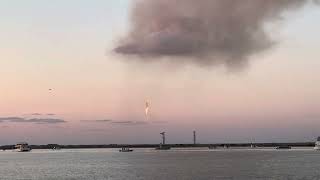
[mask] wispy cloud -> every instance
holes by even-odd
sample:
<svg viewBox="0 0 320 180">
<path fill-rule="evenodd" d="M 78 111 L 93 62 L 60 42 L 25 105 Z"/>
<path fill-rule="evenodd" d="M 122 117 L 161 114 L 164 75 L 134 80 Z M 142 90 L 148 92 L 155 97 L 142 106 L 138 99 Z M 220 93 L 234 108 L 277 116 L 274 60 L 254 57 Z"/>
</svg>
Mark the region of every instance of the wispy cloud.
<svg viewBox="0 0 320 180">
<path fill-rule="evenodd" d="M 109 119 L 104 119 L 102 120 L 81 120 L 81 122 L 92 123 L 109 123 L 113 121 Z"/>
<path fill-rule="evenodd" d="M 164 124 L 169 122 L 163 121 L 135 121 L 127 120 L 123 121 L 119 121 L 108 119 L 104 119 L 106 120 L 82 120 L 79 122 L 90 123 L 104 123 L 114 125 L 132 126 L 139 125 L 158 124 Z"/>
<path fill-rule="evenodd" d="M 110 123 L 120 125 L 126 125 L 130 126 L 135 125 L 144 125 L 149 124 L 147 122 L 143 121 L 113 121 Z"/>
<path fill-rule="evenodd" d="M 103 120 L 82 120 L 79 122 L 90 123 L 104 123 L 114 125 L 124 125 L 129 126 L 140 125 L 144 125 L 148 124 L 148 122 L 142 121 L 117 121 L 109 119 L 105 119 Z"/>
<path fill-rule="evenodd" d="M 24 118 L 18 117 L 0 117 L 0 122 L 20 122 L 26 120 Z"/>
<path fill-rule="evenodd" d="M 58 119 L 44 118 L 34 118 L 32 119 L 28 119 L 24 121 L 27 122 L 32 123 L 47 124 L 55 124 L 62 123 L 66 123 L 66 121 L 62 119 Z"/>
<path fill-rule="evenodd" d="M 44 113 L 34 112 L 36 113 L 24 114 L 24 116 L 56 116 L 56 114 L 52 113 Z"/>
<path fill-rule="evenodd" d="M 39 113 L 33 113 L 30 115 L 37 116 L 41 116 L 43 114 Z"/>
<path fill-rule="evenodd" d="M 54 124 L 65 123 L 68 122 L 62 119 L 45 118 L 35 118 L 29 119 L 18 117 L 0 117 L 0 123 L 27 123 L 44 124 Z"/>
</svg>

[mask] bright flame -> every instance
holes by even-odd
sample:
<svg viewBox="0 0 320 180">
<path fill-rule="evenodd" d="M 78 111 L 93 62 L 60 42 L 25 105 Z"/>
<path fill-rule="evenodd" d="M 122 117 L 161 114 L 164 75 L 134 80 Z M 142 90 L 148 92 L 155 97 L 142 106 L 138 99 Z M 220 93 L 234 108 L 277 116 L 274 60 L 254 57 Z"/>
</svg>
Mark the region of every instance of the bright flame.
<svg viewBox="0 0 320 180">
<path fill-rule="evenodd" d="M 148 101 L 146 101 L 145 106 L 145 114 L 147 118 L 149 114 L 150 104 Z"/>
</svg>

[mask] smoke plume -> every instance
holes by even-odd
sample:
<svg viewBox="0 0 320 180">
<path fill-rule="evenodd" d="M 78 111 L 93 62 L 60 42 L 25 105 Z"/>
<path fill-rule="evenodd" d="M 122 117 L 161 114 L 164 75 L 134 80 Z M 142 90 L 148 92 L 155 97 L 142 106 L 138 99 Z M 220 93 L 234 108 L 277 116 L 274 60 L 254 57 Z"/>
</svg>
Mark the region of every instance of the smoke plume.
<svg viewBox="0 0 320 180">
<path fill-rule="evenodd" d="M 131 26 L 128 35 L 121 41 L 119 46 L 115 48 L 115 52 L 124 55 L 137 55 L 146 60 L 147 59 L 166 56 L 183 61 L 183 59 L 191 59 L 196 64 L 210 64 L 217 63 L 229 66 L 234 65 L 246 64 L 249 57 L 269 49 L 277 42 L 270 37 L 265 28 L 266 24 L 281 19 L 284 13 L 288 11 L 296 10 L 312 0 L 135 0 L 133 4 L 133 8 L 131 12 Z"/>
</svg>

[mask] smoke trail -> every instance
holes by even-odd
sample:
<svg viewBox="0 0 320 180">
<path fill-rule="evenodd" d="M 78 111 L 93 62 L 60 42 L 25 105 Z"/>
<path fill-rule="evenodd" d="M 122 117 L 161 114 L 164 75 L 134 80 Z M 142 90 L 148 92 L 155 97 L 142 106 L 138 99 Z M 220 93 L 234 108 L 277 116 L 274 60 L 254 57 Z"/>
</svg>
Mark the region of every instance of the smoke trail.
<svg viewBox="0 0 320 180">
<path fill-rule="evenodd" d="M 127 55 L 140 55 L 142 60 L 146 60 L 146 57 L 159 57 L 166 56 L 181 60 L 191 58 L 195 64 L 211 64 L 216 63 L 223 64 L 228 66 L 246 64 L 250 56 L 267 50 L 273 46 L 275 42 L 265 30 L 265 25 L 276 20 L 280 20 L 284 12 L 296 10 L 312 0 L 136 0 L 133 6 L 131 18 L 131 30 L 115 50 L 116 53 Z"/>
</svg>

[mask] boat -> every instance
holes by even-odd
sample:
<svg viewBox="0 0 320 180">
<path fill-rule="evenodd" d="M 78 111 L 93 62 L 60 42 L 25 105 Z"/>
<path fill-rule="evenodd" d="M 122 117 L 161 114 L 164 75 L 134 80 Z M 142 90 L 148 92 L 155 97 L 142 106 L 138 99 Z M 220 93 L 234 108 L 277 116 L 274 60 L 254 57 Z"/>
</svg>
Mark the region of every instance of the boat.
<svg viewBox="0 0 320 180">
<path fill-rule="evenodd" d="M 320 150 L 320 137 L 318 137 L 317 141 L 316 141 L 314 149 L 316 150 Z"/>
<path fill-rule="evenodd" d="M 48 144 L 47 147 L 52 150 L 60 150 L 61 148 L 59 144 Z"/>
<path fill-rule="evenodd" d="M 122 148 L 122 149 L 118 151 L 120 152 L 133 152 L 133 150 L 128 148 Z"/>
<path fill-rule="evenodd" d="M 51 149 L 55 151 L 56 150 L 61 150 L 61 148 L 59 147 L 54 147 Z"/>
<path fill-rule="evenodd" d="M 257 145 L 253 144 L 251 144 L 250 148 L 253 149 L 257 148 Z"/>
<path fill-rule="evenodd" d="M 282 145 L 275 148 L 278 150 L 280 150 L 291 149 L 291 146 L 286 145 Z"/>
<path fill-rule="evenodd" d="M 20 152 L 30 152 L 32 150 L 30 146 L 29 147 L 28 143 L 24 142 L 20 143 L 17 143 L 15 146 L 15 151 Z"/>
</svg>

